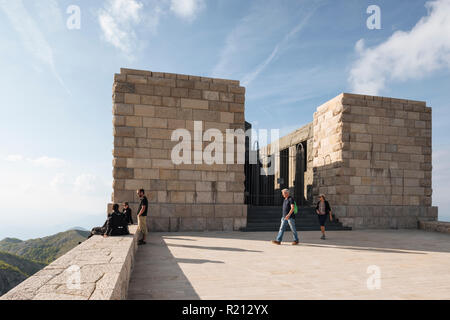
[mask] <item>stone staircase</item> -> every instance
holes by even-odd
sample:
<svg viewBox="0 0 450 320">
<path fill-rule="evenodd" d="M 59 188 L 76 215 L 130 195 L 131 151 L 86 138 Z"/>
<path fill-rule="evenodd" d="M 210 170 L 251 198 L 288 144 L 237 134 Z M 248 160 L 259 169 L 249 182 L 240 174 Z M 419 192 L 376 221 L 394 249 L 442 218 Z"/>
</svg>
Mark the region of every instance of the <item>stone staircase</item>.
<svg viewBox="0 0 450 320">
<path fill-rule="evenodd" d="M 278 231 L 280 226 L 281 216 L 281 206 L 248 206 L 247 227 L 241 230 L 245 232 L 268 231 Z M 320 230 L 319 222 L 314 208 L 310 207 L 299 207 L 299 211 L 296 217 L 296 227 L 297 231 L 316 231 Z M 340 222 L 335 219 L 331 222 L 327 219 L 326 230 L 333 231 L 340 231 L 351 230 L 351 228 L 343 226 Z M 289 228 L 285 229 L 289 232 Z"/>
</svg>

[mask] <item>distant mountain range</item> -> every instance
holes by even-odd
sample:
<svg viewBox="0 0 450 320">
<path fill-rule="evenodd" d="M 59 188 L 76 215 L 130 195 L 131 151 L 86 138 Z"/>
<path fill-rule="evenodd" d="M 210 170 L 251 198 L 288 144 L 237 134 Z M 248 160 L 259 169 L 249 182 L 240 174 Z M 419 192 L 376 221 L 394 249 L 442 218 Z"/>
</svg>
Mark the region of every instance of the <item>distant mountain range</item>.
<svg viewBox="0 0 450 320">
<path fill-rule="evenodd" d="M 81 227 L 74 227 L 68 230 L 69 231 L 73 230 L 84 231 L 88 232 L 90 231 L 85 228 Z"/>
<path fill-rule="evenodd" d="M 72 249 L 87 238 L 91 234 L 87 231 L 79 230 L 79 227 L 63 232 L 47 237 L 23 241 L 19 239 L 11 238 L 6 238 L 0 241 L 0 296 L 52 262 Z"/>
</svg>

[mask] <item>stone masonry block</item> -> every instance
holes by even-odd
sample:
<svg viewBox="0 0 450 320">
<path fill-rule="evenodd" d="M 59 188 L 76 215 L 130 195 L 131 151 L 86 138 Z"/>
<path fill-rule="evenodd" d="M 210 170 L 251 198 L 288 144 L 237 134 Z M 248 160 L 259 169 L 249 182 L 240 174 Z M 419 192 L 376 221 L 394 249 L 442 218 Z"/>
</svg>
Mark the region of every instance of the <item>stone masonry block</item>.
<svg viewBox="0 0 450 320">
<path fill-rule="evenodd" d="M 208 101 L 204 100 L 190 99 L 183 99 L 182 97 L 181 102 L 181 106 L 182 108 L 199 109 L 204 110 L 208 110 L 209 106 L 209 105 Z"/>
</svg>

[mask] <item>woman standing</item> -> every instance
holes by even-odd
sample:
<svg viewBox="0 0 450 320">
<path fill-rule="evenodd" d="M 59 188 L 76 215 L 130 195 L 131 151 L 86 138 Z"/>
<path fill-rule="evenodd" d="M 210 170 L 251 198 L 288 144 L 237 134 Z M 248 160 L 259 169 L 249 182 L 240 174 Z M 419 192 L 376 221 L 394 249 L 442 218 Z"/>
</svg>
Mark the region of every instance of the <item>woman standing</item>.
<svg viewBox="0 0 450 320">
<path fill-rule="evenodd" d="M 320 224 L 320 228 L 322 233 L 322 235 L 321 239 L 324 240 L 326 239 L 325 234 L 325 224 L 327 216 L 328 214 L 331 222 L 333 220 L 331 208 L 328 201 L 326 201 L 325 197 L 322 193 L 319 197 L 320 200 L 317 204 L 316 208 L 316 212 L 318 215 L 319 220 Z"/>
</svg>

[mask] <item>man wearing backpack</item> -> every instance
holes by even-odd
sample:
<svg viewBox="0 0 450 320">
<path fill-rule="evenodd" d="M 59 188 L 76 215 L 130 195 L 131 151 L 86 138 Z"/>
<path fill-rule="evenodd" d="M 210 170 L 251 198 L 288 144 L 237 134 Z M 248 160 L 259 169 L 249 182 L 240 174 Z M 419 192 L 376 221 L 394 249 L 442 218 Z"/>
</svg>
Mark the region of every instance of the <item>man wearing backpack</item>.
<svg viewBox="0 0 450 320">
<path fill-rule="evenodd" d="M 291 230 L 293 234 L 294 240 L 291 245 L 298 245 L 299 241 L 298 235 L 296 230 L 295 221 L 295 215 L 294 213 L 296 205 L 294 199 L 290 195 L 289 189 L 282 190 L 282 195 L 284 199 L 282 210 L 282 217 L 280 229 L 278 234 L 277 239 L 272 241 L 273 244 L 280 245 L 287 225 L 289 224 Z"/>
</svg>

